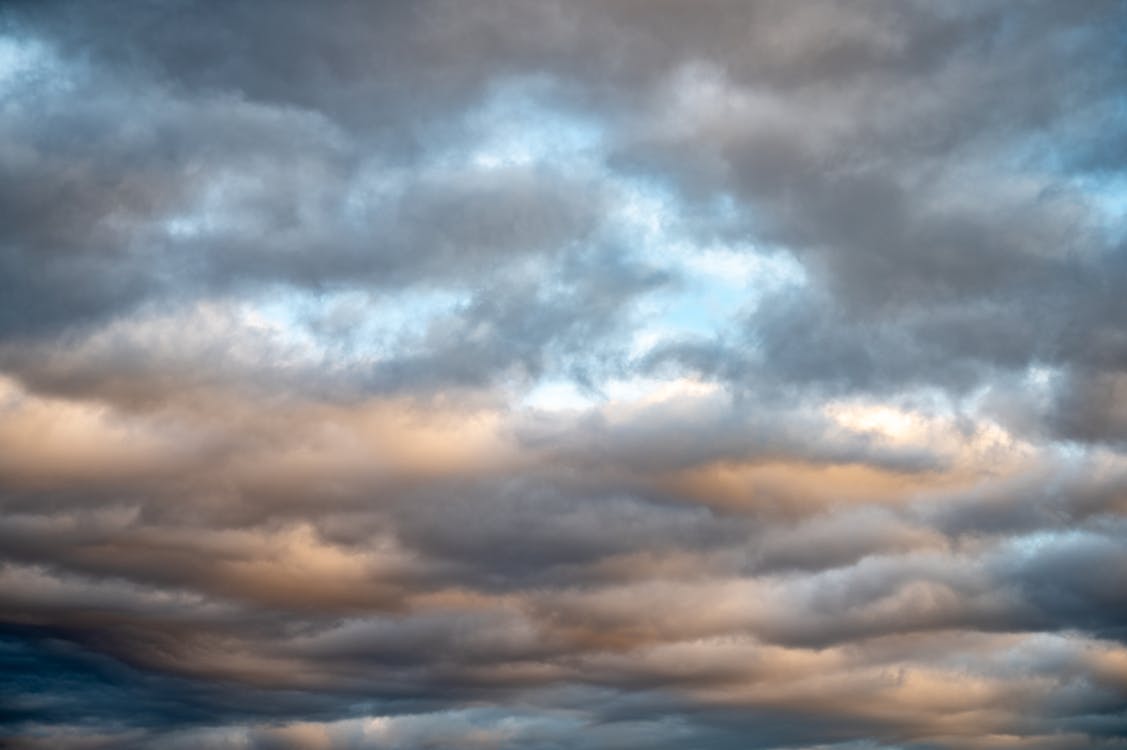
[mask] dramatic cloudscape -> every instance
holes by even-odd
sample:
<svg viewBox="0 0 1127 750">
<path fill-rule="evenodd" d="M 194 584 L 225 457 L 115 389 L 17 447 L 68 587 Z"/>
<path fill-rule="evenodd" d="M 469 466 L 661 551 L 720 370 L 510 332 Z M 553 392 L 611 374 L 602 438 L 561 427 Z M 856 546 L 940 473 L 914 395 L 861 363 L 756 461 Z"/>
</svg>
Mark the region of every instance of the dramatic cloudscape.
<svg viewBox="0 0 1127 750">
<path fill-rule="evenodd" d="M 20 750 L 769 750 L 1066 750 L 1127 748 L 1127 4 L 1119 0 L 419 0 L 415 2 L 7 1 L 0 8 L 0 745 Z"/>
</svg>

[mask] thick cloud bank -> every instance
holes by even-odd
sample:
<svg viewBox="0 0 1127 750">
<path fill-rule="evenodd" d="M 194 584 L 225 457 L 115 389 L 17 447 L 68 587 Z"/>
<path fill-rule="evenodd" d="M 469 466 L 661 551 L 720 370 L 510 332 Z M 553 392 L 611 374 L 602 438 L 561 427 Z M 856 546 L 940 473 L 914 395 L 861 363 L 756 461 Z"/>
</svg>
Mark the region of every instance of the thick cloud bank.
<svg viewBox="0 0 1127 750">
<path fill-rule="evenodd" d="M 11 748 L 726 749 L 887 750 L 1127 748 L 1127 8 L 1124 2 L 579 0 L 207 3 L 158 0 L 128 3 L 6 2 L 0 12 L 0 744 Z"/>
</svg>

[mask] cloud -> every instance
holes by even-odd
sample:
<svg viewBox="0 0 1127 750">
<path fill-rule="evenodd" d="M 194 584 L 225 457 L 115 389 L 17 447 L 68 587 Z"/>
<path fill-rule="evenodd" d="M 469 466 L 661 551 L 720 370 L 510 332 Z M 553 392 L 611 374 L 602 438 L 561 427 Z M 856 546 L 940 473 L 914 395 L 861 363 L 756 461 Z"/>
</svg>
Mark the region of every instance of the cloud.
<svg viewBox="0 0 1127 750">
<path fill-rule="evenodd" d="M 702 2 L 487 2 L 202 4 L 165 0 L 109 11 L 71 2 L 11 3 L 0 10 L 0 663 L 4 676 L 0 744 L 20 748 L 789 748 L 859 750 L 1124 747 L 1127 694 L 1127 462 L 1127 268 L 1123 176 L 1123 3 Z"/>
</svg>

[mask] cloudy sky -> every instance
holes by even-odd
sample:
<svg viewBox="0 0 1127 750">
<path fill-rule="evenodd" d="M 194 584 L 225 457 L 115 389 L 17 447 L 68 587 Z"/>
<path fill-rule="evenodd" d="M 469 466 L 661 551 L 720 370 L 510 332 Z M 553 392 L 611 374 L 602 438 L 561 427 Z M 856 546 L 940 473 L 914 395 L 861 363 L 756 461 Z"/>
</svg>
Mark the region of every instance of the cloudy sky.
<svg viewBox="0 0 1127 750">
<path fill-rule="evenodd" d="M 1127 748 L 1127 3 L 1110 1 L 421 0 L 414 2 L 11 2 L 0 16 L 0 746 L 42 749 L 866 750 Z"/>
</svg>

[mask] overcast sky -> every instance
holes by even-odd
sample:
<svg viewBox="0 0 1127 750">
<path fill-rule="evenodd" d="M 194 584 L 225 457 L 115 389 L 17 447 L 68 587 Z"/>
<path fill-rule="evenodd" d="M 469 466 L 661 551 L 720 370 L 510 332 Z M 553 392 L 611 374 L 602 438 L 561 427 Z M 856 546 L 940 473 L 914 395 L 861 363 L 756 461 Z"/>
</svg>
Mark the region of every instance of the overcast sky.
<svg viewBox="0 0 1127 750">
<path fill-rule="evenodd" d="M 21 750 L 574 750 L 966 750 L 1127 748 L 1127 3 L 1108 1 L 420 0 L 416 2 L 136 2 L 5 2 L 0 9 L 0 745 Z"/>
</svg>

